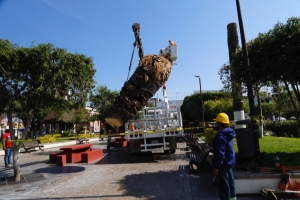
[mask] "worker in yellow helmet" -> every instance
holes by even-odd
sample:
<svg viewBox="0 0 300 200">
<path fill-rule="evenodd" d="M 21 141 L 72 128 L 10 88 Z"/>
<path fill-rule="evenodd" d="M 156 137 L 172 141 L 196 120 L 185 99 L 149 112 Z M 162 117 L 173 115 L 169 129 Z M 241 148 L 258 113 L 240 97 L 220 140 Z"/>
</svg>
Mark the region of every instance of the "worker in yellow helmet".
<svg viewBox="0 0 300 200">
<path fill-rule="evenodd" d="M 236 158 L 233 146 L 233 138 L 235 137 L 235 133 L 233 129 L 229 127 L 229 118 L 227 114 L 223 113 L 219 113 L 216 118 L 217 123 L 215 127 L 208 125 L 208 127 L 211 127 L 218 131 L 218 132 L 214 139 L 213 144 L 213 156 L 214 154 L 212 165 L 213 170 L 213 174 L 218 177 L 219 193 L 220 199 L 228 200 L 232 200 L 236 199 L 235 183 L 234 181 L 233 168 L 236 162 Z"/>
</svg>

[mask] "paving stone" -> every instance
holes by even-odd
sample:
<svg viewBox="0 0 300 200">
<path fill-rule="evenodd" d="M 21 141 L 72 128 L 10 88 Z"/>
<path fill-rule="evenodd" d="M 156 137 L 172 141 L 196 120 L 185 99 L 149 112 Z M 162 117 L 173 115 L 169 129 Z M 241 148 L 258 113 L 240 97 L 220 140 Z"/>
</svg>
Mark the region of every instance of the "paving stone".
<svg viewBox="0 0 300 200">
<path fill-rule="evenodd" d="M 86 200 L 90 199 L 127 200 L 148 200 L 152 199 L 163 200 L 211 200 L 218 199 L 218 190 L 217 186 L 212 187 L 210 184 L 213 177 L 212 173 L 203 171 L 192 174 L 189 173 L 188 159 L 186 157 L 186 151 L 177 150 L 175 154 L 163 154 L 163 152 L 141 154 L 132 156 L 128 151 L 113 151 L 105 154 L 103 159 L 89 164 L 81 163 L 68 164 L 62 168 L 48 163 L 48 159 L 51 152 L 59 151 L 59 147 L 50 149 L 45 149 L 45 152 L 38 151 L 27 153 L 20 153 L 21 174 L 29 174 L 28 177 L 31 181 L 24 183 L 9 185 L 0 185 L 0 199 L 82 199 Z M 13 175 L 13 170 L 0 167 L 0 177 Z M 92 142 L 94 148 L 99 148 L 106 149 L 106 142 L 100 141 Z M 259 199 L 264 199 L 258 195 L 248 196 L 244 195 L 237 198 L 242 200 Z M 186 145 L 183 143 L 178 143 L 178 148 L 183 149 Z M 3 160 L 0 156 L 0 166 L 4 165 Z"/>
</svg>

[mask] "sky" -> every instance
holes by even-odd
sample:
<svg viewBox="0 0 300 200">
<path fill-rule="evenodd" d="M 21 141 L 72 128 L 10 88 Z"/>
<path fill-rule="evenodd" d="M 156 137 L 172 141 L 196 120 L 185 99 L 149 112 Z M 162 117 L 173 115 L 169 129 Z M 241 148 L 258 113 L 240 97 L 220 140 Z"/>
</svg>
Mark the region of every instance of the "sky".
<svg viewBox="0 0 300 200">
<path fill-rule="evenodd" d="M 195 75 L 200 76 L 202 91 L 213 90 L 221 90 L 223 86 L 218 72 L 221 67 L 229 61 L 227 41 L 227 24 L 236 23 L 239 31 L 239 27 L 236 6 L 236 1 L 232 0 L 93 0 L 0 0 L 0 38 L 8 40 L 12 43 L 25 47 L 29 47 L 33 44 L 50 43 L 60 48 L 65 48 L 68 52 L 82 54 L 92 58 L 96 72 L 94 77 L 97 85 L 105 85 L 111 90 L 120 90 L 126 81 L 134 42 L 134 34 L 132 30 L 132 23 L 140 23 L 141 29 L 140 35 L 145 55 L 150 54 L 158 54 L 159 50 L 167 46 L 170 38 L 178 44 L 178 58 L 166 83 L 168 100 L 183 100 L 185 96 L 191 95 L 200 88 L 199 79 Z M 256 38 L 258 34 L 266 32 L 279 22 L 284 23 L 291 17 L 300 17 L 300 0 L 240 0 L 245 33 L 247 41 Z M 134 55 L 130 76 L 134 73 L 139 61 L 137 49 Z M 163 98 L 162 88 L 153 97 Z M 241 40 L 239 36 L 239 42 L 241 47 Z"/>
</svg>

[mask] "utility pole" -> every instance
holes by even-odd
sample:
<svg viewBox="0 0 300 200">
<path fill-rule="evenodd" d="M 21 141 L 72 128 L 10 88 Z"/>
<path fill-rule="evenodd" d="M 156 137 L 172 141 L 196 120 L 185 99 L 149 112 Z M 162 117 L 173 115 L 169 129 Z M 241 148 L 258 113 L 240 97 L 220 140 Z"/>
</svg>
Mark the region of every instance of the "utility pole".
<svg viewBox="0 0 300 200">
<path fill-rule="evenodd" d="M 250 110 L 250 116 L 252 117 L 256 115 L 256 111 L 255 109 L 253 92 L 252 85 L 251 75 L 250 66 L 245 36 L 244 29 L 240 4 L 239 0 L 236 0 L 236 2 L 238 17 L 239 22 L 241 39 L 242 43 L 243 57 L 243 64 L 245 68 L 246 72 L 246 80 L 247 84 L 248 98 Z M 258 135 L 258 126 L 259 125 L 255 124 L 253 126 L 253 134 L 255 149 L 255 154 L 257 158 L 260 156 L 259 138 Z"/>
<path fill-rule="evenodd" d="M 200 91 L 201 105 L 202 119 L 202 124 L 204 127 L 204 121 L 205 123 L 204 116 L 204 112 L 203 99 L 201 85 L 201 81 L 200 76 L 196 75 L 194 76 L 197 77 L 199 80 Z"/>
<path fill-rule="evenodd" d="M 238 16 L 240 31 L 242 45 L 243 55 L 243 64 L 245 68 L 246 72 L 246 80 L 247 86 L 248 96 L 250 111 L 250 116 L 252 116 L 256 115 L 254 103 L 254 99 L 252 86 L 251 75 L 250 66 L 247 48 L 246 40 L 244 30 L 243 21 L 241 11 L 240 4 L 239 0 L 236 0 L 236 3 Z"/>
</svg>

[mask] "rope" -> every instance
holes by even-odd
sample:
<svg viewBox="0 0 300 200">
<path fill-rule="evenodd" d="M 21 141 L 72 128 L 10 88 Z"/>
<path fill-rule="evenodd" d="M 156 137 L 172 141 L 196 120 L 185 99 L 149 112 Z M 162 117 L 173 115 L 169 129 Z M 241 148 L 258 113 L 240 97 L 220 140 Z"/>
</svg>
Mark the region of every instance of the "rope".
<svg viewBox="0 0 300 200">
<path fill-rule="evenodd" d="M 136 45 L 136 43 L 134 43 L 134 47 L 132 53 L 130 62 L 129 69 L 127 77 L 127 81 L 128 81 L 129 75 L 131 69 L 133 57 L 134 56 L 134 52 Z"/>
</svg>

